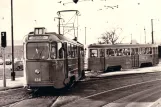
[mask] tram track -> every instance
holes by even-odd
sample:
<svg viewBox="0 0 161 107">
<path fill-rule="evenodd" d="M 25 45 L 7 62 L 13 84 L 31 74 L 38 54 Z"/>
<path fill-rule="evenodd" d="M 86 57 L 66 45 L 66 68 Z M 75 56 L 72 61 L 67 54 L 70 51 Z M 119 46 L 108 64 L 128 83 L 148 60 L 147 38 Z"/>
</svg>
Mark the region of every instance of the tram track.
<svg viewBox="0 0 161 107">
<path fill-rule="evenodd" d="M 51 106 L 56 100 L 60 96 L 59 93 L 55 93 L 54 89 L 51 93 L 51 90 L 47 91 L 49 90 L 44 91 L 40 90 L 31 91 L 23 90 L 26 91 L 26 96 L 29 96 L 27 97 L 23 97 L 22 99 L 18 99 L 14 101 L 6 103 L 0 105 L 2 107 L 37 107 L 35 106 L 44 107 L 51 107 Z"/>
<path fill-rule="evenodd" d="M 161 87 L 161 86 L 156 86 L 158 87 L 153 87 L 139 92 L 133 93 L 129 95 L 118 99 L 107 104 L 102 106 L 103 107 L 116 107 L 117 104 L 117 107 L 136 107 L 135 103 L 133 102 L 138 102 L 147 98 L 148 97 L 152 96 L 161 92 L 161 90 L 159 90 Z M 151 107 L 149 106 L 153 105 L 153 102 L 149 103 L 144 104 L 144 107 L 148 107 L 146 106 Z M 141 95 L 142 95 L 142 97 L 137 97 Z M 142 104 L 138 104 L 136 105 L 140 105 Z M 126 102 L 123 101 L 128 101 Z M 119 102 L 119 106 L 118 104 Z M 158 91 L 155 91 L 156 90 Z"/>
<path fill-rule="evenodd" d="M 120 86 L 122 82 L 122 84 L 128 84 L 126 85 L 132 84 L 136 82 L 136 83 L 141 82 L 145 82 L 151 80 L 160 79 L 161 75 L 161 72 L 156 72 L 158 73 L 148 73 L 134 74 L 118 75 L 114 76 L 98 77 L 93 77 L 89 80 L 85 81 L 81 81 L 77 84 L 80 84 L 80 88 L 82 86 L 88 86 L 90 84 L 95 84 L 95 83 L 107 85 L 114 84 L 118 84 L 119 81 L 120 85 L 119 83 Z"/>
<path fill-rule="evenodd" d="M 69 107 L 77 105 L 79 107 L 94 107 L 103 106 L 110 103 L 114 102 L 120 99 L 123 99 L 125 96 L 125 98 L 129 95 L 130 95 L 134 93 L 138 93 L 142 91 L 142 90 L 146 90 L 154 85 L 155 85 L 155 86 L 159 87 L 161 86 L 157 86 L 157 85 L 161 84 L 161 79 L 157 79 L 157 80 L 148 81 L 146 82 L 142 82 L 135 84 L 128 85 L 116 88 L 115 89 L 107 90 L 100 92 L 90 95 L 87 96 L 76 100 L 63 106 L 64 107 Z M 131 89 L 129 92 L 123 91 L 127 89 Z M 102 96 L 106 96 L 108 97 L 103 97 L 102 99 Z M 115 99 L 114 97 L 113 95 L 115 95 Z M 119 96 L 120 91 L 121 93 Z M 153 84 L 153 85 L 149 85 L 152 84 Z M 135 88 L 138 87 L 140 88 Z M 91 104 L 90 106 L 88 105 Z M 112 97 L 109 97 L 110 96 Z M 94 105 L 95 104 L 97 105 Z"/>
</svg>

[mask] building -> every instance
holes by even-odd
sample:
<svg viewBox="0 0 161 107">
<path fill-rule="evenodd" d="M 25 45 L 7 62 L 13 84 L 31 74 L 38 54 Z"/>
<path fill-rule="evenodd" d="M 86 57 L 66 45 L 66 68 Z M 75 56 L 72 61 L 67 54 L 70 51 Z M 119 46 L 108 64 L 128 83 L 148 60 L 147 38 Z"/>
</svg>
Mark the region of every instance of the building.
<svg viewBox="0 0 161 107">
<path fill-rule="evenodd" d="M 15 39 L 14 44 L 14 58 L 19 60 L 23 58 L 23 43 L 20 41 L 16 41 Z M 12 48 L 11 44 L 8 44 L 6 48 L 5 49 L 5 58 L 8 59 L 12 59 Z M 3 49 L 0 45 L 0 58 L 2 58 L 3 54 Z M 11 41 L 7 41 L 7 43 L 11 43 Z"/>
</svg>

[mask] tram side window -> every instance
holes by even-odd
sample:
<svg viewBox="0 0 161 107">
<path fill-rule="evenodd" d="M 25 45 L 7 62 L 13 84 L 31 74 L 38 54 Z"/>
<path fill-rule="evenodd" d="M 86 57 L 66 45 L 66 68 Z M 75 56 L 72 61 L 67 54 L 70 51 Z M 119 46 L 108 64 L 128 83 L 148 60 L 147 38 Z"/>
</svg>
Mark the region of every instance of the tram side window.
<svg viewBox="0 0 161 107">
<path fill-rule="evenodd" d="M 155 54 L 155 47 L 153 47 L 153 54 Z"/>
<path fill-rule="evenodd" d="M 156 54 L 158 54 L 158 48 L 156 46 Z"/>
<path fill-rule="evenodd" d="M 124 55 L 130 55 L 130 48 L 125 48 L 123 52 Z"/>
<path fill-rule="evenodd" d="M 154 47 L 154 54 L 156 54 L 156 47 Z"/>
<path fill-rule="evenodd" d="M 105 55 L 105 50 L 103 49 L 99 49 L 100 55 L 100 57 L 104 57 Z"/>
<path fill-rule="evenodd" d="M 90 57 L 98 57 L 98 50 L 96 49 L 90 49 Z"/>
<path fill-rule="evenodd" d="M 141 48 L 141 52 L 139 53 L 144 54 L 145 54 L 146 50 L 145 52 L 145 48 Z"/>
<path fill-rule="evenodd" d="M 142 47 L 141 49 L 140 47 L 140 54 L 146 54 L 146 48 Z"/>
<path fill-rule="evenodd" d="M 109 56 L 109 49 L 106 49 L 106 56 Z"/>
<path fill-rule="evenodd" d="M 118 56 L 122 56 L 123 54 L 123 49 L 116 49 L 116 51 L 115 51 L 117 55 Z"/>
<path fill-rule="evenodd" d="M 108 53 L 108 56 L 115 56 L 115 49 L 107 49 L 106 52 L 107 55 Z"/>
<path fill-rule="evenodd" d="M 57 44 L 56 43 L 52 43 L 51 46 L 51 50 L 50 55 L 52 59 L 56 59 L 57 57 Z"/>
<path fill-rule="evenodd" d="M 145 50 L 145 54 L 148 54 L 149 47 L 148 49 L 146 46 Z"/>
<path fill-rule="evenodd" d="M 151 49 L 152 51 L 151 47 L 147 47 L 146 49 L 145 47 L 146 54 L 152 54 L 152 53 Z"/>
<path fill-rule="evenodd" d="M 71 58 L 71 45 L 69 44 L 67 45 L 68 51 L 68 58 Z"/>
<path fill-rule="evenodd" d="M 59 56 L 60 60 L 62 58 L 64 58 L 64 47 L 63 49 L 62 43 L 58 43 L 58 48 Z"/>
<path fill-rule="evenodd" d="M 77 48 L 78 47 L 74 45 L 74 51 L 75 57 L 78 57 Z"/>
<path fill-rule="evenodd" d="M 71 45 L 71 57 L 74 58 L 75 58 L 75 54 L 74 45 Z"/>
<path fill-rule="evenodd" d="M 132 48 L 131 51 L 131 55 L 135 55 L 136 53 L 136 48 Z"/>
<path fill-rule="evenodd" d="M 84 50 L 82 46 L 80 50 L 80 54 L 83 58 L 84 56 Z"/>
<path fill-rule="evenodd" d="M 152 47 L 150 47 L 149 51 L 150 49 L 149 54 L 152 54 Z"/>
</svg>

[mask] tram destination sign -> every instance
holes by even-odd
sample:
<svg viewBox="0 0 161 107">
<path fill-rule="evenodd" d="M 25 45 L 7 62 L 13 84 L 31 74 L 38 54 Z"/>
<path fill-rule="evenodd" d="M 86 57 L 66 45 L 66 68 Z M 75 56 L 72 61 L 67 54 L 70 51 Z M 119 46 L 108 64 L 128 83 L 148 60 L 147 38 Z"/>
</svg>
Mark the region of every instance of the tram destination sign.
<svg viewBox="0 0 161 107">
<path fill-rule="evenodd" d="M 40 36 L 31 35 L 30 37 L 29 35 L 29 40 L 44 40 L 49 39 L 49 36 L 38 35 Z"/>
</svg>

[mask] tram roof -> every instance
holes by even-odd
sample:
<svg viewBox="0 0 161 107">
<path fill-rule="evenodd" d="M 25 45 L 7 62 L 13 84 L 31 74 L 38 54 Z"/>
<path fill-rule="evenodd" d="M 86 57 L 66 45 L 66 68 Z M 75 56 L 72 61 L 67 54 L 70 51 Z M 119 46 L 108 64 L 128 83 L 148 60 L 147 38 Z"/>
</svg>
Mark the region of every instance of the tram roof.
<svg viewBox="0 0 161 107">
<path fill-rule="evenodd" d="M 61 34 L 58 34 L 54 32 L 47 32 L 44 34 L 38 35 L 34 35 L 33 31 L 32 33 L 31 31 L 28 35 L 27 37 L 26 35 L 25 41 L 29 41 L 31 41 L 30 42 L 34 40 L 35 41 L 45 41 L 43 40 L 47 41 L 45 40 L 53 41 L 62 42 L 66 42 L 71 43 L 77 45 L 84 45 L 79 42 L 71 39 L 70 39 L 65 36 Z M 35 40 L 37 39 L 32 39 L 30 40 L 29 37 L 30 36 L 48 36 L 48 39 L 39 39 Z"/>
<path fill-rule="evenodd" d="M 158 47 L 158 45 L 156 44 L 113 44 L 115 45 L 109 44 L 91 44 L 87 47 L 90 48 L 122 48 L 120 47 L 127 48 L 125 47 L 131 48 L 144 47 Z"/>
</svg>

